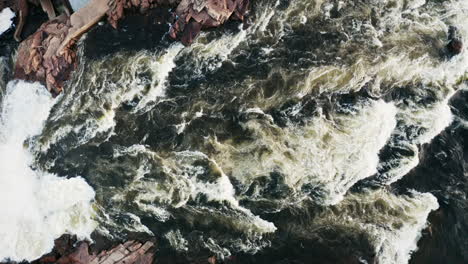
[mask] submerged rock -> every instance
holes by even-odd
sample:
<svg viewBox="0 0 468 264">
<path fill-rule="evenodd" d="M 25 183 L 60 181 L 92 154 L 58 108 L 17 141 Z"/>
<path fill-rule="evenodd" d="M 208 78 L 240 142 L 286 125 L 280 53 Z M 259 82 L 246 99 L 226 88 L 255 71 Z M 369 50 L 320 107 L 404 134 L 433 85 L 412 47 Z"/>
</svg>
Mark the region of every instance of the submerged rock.
<svg viewBox="0 0 468 264">
<path fill-rule="evenodd" d="M 170 36 L 174 39 L 179 39 L 185 45 L 190 45 L 203 28 L 210 28 L 220 26 L 230 19 L 239 20 L 243 20 L 248 10 L 249 4 L 249 0 L 205 0 L 201 1 L 191 0 L 116 0 L 111 2 L 111 6 L 107 14 L 109 23 L 116 29 L 118 21 L 123 18 L 125 14 L 125 10 L 137 10 L 141 13 L 146 13 L 149 9 L 157 7 L 177 7 L 175 13 L 177 17 L 176 21 L 171 25 Z"/>
<path fill-rule="evenodd" d="M 454 56 L 461 53 L 463 49 L 463 42 L 461 38 L 457 28 L 453 26 L 451 26 L 449 27 L 448 38 L 449 43 L 448 41 L 447 47 L 448 51 L 451 56 Z"/>
<path fill-rule="evenodd" d="M 37 32 L 21 43 L 18 50 L 18 54 L 14 72 L 14 78 L 32 81 L 38 81 L 46 84 L 47 88 L 54 94 L 58 94 L 62 91 L 64 82 L 69 79 L 71 73 L 76 66 L 76 50 L 72 47 L 68 47 L 64 49 L 59 53 L 60 44 L 64 42 L 67 33 L 71 26 L 68 18 L 63 15 L 42 25 Z"/>
</svg>

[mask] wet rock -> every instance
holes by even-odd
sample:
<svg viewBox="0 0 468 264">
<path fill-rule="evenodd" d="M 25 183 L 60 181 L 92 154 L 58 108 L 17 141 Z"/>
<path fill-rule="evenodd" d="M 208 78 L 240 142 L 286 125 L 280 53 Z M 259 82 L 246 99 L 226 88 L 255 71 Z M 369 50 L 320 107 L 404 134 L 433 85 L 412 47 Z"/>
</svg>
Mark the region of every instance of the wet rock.
<svg viewBox="0 0 468 264">
<path fill-rule="evenodd" d="M 191 0 L 182 0 L 175 11 L 178 18 L 171 28 L 170 32 L 170 36 L 176 39 L 180 39 L 183 44 L 186 45 L 190 45 L 199 33 L 201 29 L 220 26 L 230 19 L 243 20 L 248 10 L 249 4 L 249 0 L 207 0 L 203 1 Z"/>
<path fill-rule="evenodd" d="M 186 45 L 190 45 L 203 28 L 208 28 L 220 26 L 230 19 L 243 20 L 248 10 L 249 4 L 249 0 L 205 0 L 201 1 L 197 0 L 115 0 L 111 2 L 109 10 L 107 13 L 109 23 L 116 29 L 118 21 L 124 17 L 126 10 L 137 10 L 142 14 L 152 8 L 159 7 L 177 7 L 176 11 L 177 19 L 170 29 L 170 36 L 175 39 L 179 39 Z"/>
<path fill-rule="evenodd" d="M 13 11 L 14 9 L 17 14 L 18 12 L 19 21 L 14 36 L 15 40 L 19 42 L 21 39 L 21 33 L 25 24 L 27 16 L 28 16 L 29 10 L 28 4 L 26 0 L 19 0 L 13 7 L 12 5 Z"/>
<path fill-rule="evenodd" d="M 216 264 L 216 258 L 217 257 L 213 256 L 209 258 L 208 259 L 208 263 L 211 264 Z"/>
<path fill-rule="evenodd" d="M 67 47 L 60 55 L 58 52 L 60 45 L 64 40 L 70 25 L 68 17 L 63 15 L 42 25 L 37 32 L 21 43 L 18 50 L 18 54 L 14 72 L 14 78 L 32 81 L 38 81 L 46 84 L 47 88 L 54 94 L 59 94 L 63 89 L 64 82 L 69 79 L 71 72 L 76 68 L 76 50 L 72 47 Z"/>
<path fill-rule="evenodd" d="M 449 26 L 448 36 L 448 40 L 447 49 L 450 55 L 454 56 L 461 53 L 463 49 L 463 42 L 461 38 L 457 28 L 453 26 Z"/>
<path fill-rule="evenodd" d="M 103 251 L 95 258 L 89 263 L 92 264 L 122 264 L 145 263 L 152 263 L 154 259 L 154 253 L 150 249 L 154 248 L 154 243 L 148 241 L 143 244 L 139 242 L 135 241 L 128 241 L 123 244 L 121 244 L 108 251 Z"/>
<path fill-rule="evenodd" d="M 32 35 L 20 44 L 15 69 L 14 78 L 32 81 L 38 81 L 45 84 L 50 92 L 56 95 L 62 92 L 64 84 L 70 77 L 72 72 L 77 67 L 77 57 L 75 44 L 79 37 L 87 31 L 105 15 L 109 7 L 107 0 L 93 0 L 86 6 L 81 9 L 70 17 L 62 15 L 45 23 Z"/>
<path fill-rule="evenodd" d="M 69 50 L 81 36 L 88 31 L 96 24 L 98 23 L 101 18 L 103 18 L 108 11 L 110 7 L 111 0 L 91 0 L 88 4 L 80 9 L 72 15 L 71 15 L 68 23 L 69 25 L 68 32 L 66 33 L 66 37 L 58 49 L 58 53 L 63 54 L 68 48 Z"/>
<path fill-rule="evenodd" d="M 64 235 L 54 241 L 54 250 L 58 255 L 62 256 L 67 254 L 71 252 L 68 251 L 73 248 L 73 244 L 76 242 L 76 238 L 69 235 Z"/>
<path fill-rule="evenodd" d="M 86 264 L 90 263 L 94 258 L 95 260 L 95 256 L 91 255 L 90 256 L 88 245 L 88 244 L 84 242 L 79 244 L 79 245 L 71 254 L 64 256 L 57 260 L 56 264 Z"/>
<path fill-rule="evenodd" d="M 69 245 L 70 239 L 64 236 L 56 241 L 54 251 L 56 255 L 47 255 L 34 262 L 37 263 L 76 264 L 151 264 L 154 260 L 154 243 L 149 241 L 143 243 L 136 241 L 128 241 L 122 244 L 119 244 L 108 250 L 104 250 L 100 252 L 92 252 L 90 245 L 86 242 L 80 242 L 77 246 Z M 69 246 L 68 249 L 64 247 Z"/>
</svg>

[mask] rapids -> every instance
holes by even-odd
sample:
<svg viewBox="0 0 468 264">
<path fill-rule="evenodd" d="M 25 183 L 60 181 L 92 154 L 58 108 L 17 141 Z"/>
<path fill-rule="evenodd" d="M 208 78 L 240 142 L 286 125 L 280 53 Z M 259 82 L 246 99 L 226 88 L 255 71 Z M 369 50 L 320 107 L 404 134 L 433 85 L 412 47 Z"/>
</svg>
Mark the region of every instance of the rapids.
<svg viewBox="0 0 468 264">
<path fill-rule="evenodd" d="M 98 26 L 79 43 L 80 65 L 62 95 L 52 100 L 39 85 L 13 81 L 3 88 L 0 139 L 1 194 L 0 209 L 18 222 L 0 216 L 0 236 L 8 236 L 17 249 L 0 244 L 0 258 L 31 260 L 50 250 L 53 239 L 64 233 L 78 234 L 81 239 L 89 238 L 91 232 L 115 241 L 136 238 L 158 237 L 162 255 L 213 256 L 230 263 L 303 263 L 313 259 L 320 263 L 409 263 L 428 224 L 428 215 L 454 209 L 452 222 L 463 231 L 449 230 L 455 236 L 468 235 L 465 209 L 468 205 L 466 185 L 430 189 L 446 179 L 441 176 L 437 184 L 426 184 L 431 170 L 422 176 L 417 173 L 432 165 L 425 161 L 439 152 L 426 150 L 438 135 L 467 124 L 468 110 L 449 105 L 466 87 L 468 60 L 466 49 L 451 58 L 445 48 L 449 26 L 456 26 L 464 39 L 468 39 L 468 0 L 427 1 L 383 0 L 346 1 L 332 0 L 252 0 L 252 10 L 246 25 L 232 22 L 222 28 L 203 32 L 189 48 L 167 37 L 168 24 L 161 24 L 152 32 L 139 29 L 140 18 L 128 17 L 116 32 L 107 24 Z M 459 262 L 468 261 L 468 254 L 462 244 L 452 243 Z M 448 194 L 454 187 L 457 191 L 456 205 L 446 204 Z M 25 207 L 8 208 L 12 197 Z M 41 244 L 34 249 L 27 243 Z M 39 233 L 24 233 L 34 228 Z"/>
<path fill-rule="evenodd" d="M 12 19 L 16 16 L 10 8 L 6 8 L 0 12 L 0 35 L 1 35 L 11 27 L 13 22 L 12 23 Z"/>
<path fill-rule="evenodd" d="M 92 218 L 94 213 L 91 204 L 95 194 L 91 187 L 81 178 L 77 177 L 69 179 L 59 177 L 41 170 L 34 166 L 34 157 L 30 151 L 31 146 L 38 143 L 31 137 L 40 134 L 44 123 L 54 102 L 47 90 L 41 85 L 15 81 L 9 83 L 1 107 L 0 132 L 0 202 L 2 206 L 2 213 L 0 217 L 0 260 L 12 259 L 17 261 L 26 260 L 33 260 L 52 250 L 55 239 L 65 233 L 74 234 L 81 239 L 89 238 L 96 225 Z"/>
</svg>

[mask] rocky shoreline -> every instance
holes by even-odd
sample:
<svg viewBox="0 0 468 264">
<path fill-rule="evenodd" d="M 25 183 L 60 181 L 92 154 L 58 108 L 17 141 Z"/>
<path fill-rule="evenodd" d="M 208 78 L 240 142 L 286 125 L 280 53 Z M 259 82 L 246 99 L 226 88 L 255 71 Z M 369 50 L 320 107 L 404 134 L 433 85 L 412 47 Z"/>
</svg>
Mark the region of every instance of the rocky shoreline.
<svg viewBox="0 0 468 264">
<path fill-rule="evenodd" d="M 85 6 L 70 15 L 68 11 L 55 17 L 54 9 L 50 0 L 41 0 L 41 6 L 48 15 L 50 20 L 45 23 L 33 34 L 29 36 L 20 44 L 14 72 L 14 78 L 30 81 L 37 81 L 45 85 L 52 94 L 57 95 L 63 91 L 65 83 L 70 77 L 78 62 L 76 44 L 82 35 L 91 29 L 105 17 L 115 29 L 118 25 L 118 21 L 130 13 L 138 13 L 145 15 L 150 10 L 156 8 L 175 8 L 169 34 L 175 40 L 179 40 L 185 45 L 190 45 L 203 29 L 220 26 L 230 19 L 243 21 L 247 14 L 250 0 L 209 0 L 205 1 L 187 0 L 92 0 Z M 16 40 L 21 35 L 21 31 L 26 23 L 29 9 L 34 8 L 25 0 L 15 2 L 7 1 L 0 2 L 0 10 L 8 7 L 15 11 L 19 20 L 17 29 L 14 35 Z M 67 2 L 64 6 L 71 6 L 67 0 L 61 2 Z"/>
<path fill-rule="evenodd" d="M 104 250 L 99 252 L 94 251 L 87 242 L 78 242 L 72 245 L 65 240 L 57 240 L 54 252 L 47 255 L 32 263 L 42 264 L 45 263 L 70 264 L 127 264 L 131 263 L 140 264 L 152 264 L 155 256 L 154 243 L 150 241 L 144 242 L 144 243 L 132 240 L 117 245 L 108 250 Z"/>
</svg>

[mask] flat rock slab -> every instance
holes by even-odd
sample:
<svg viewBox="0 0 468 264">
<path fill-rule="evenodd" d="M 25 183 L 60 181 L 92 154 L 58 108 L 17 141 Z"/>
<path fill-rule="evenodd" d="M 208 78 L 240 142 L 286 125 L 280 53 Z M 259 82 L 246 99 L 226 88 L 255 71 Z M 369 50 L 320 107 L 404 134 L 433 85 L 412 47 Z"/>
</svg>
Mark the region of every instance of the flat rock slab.
<svg viewBox="0 0 468 264">
<path fill-rule="evenodd" d="M 122 244 L 119 244 L 111 249 L 102 251 L 97 254 L 90 253 L 91 251 L 87 242 L 82 242 L 76 247 L 67 250 L 68 253 L 58 258 L 54 256 L 45 256 L 38 260 L 37 263 L 46 264 L 52 263 L 61 264 L 138 264 L 136 263 L 145 264 L 151 264 L 154 260 L 154 243 L 149 241 L 143 243 L 136 241 L 128 241 Z"/>
</svg>

